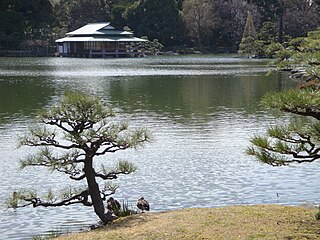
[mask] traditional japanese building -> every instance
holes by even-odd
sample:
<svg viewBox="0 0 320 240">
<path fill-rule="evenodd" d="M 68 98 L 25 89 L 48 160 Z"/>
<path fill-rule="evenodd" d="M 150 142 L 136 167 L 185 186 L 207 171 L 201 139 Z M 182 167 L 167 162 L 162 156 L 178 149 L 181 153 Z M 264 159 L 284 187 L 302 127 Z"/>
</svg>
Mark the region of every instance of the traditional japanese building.
<svg viewBox="0 0 320 240">
<path fill-rule="evenodd" d="M 66 37 L 56 40 L 59 56 L 76 57 L 119 57 L 140 56 L 144 54 L 143 52 L 136 50 L 128 48 L 129 43 L 145 42 L 146 40 L 139 38 L 133 36 L 133 33 L 117 29 L 110 25 L 110 23 L 90 23 L 74 31 L 67 33 Z"/>
</svg>

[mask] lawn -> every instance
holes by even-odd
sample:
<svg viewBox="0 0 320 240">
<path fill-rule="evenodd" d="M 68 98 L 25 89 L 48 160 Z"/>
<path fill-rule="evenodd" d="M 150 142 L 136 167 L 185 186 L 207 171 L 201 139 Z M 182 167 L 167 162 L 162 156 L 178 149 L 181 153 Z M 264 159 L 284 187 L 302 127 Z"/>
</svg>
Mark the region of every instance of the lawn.
<svg viewBox="0 0 320 240">
<path fill-rule="evenodd" d="M 186 209 L 156 213 L 143 213 L 119 219 L 110 224 L 105 227 L 92 231 L 67 235 L 56 238 L 59 240 L 93 240 L 97 239 L 128 240 L 161 240 L 166 239 L 170 240 L 193 239 L 225 239 L 229 240 L 238 239 L 244 239 L 248 240 L 255 239 L 320 239 L 320 220 L 316 220 L 315 215 L 318 211 L 318 208 L 304 207 L 298 207 L 275 205 L 254 205 L 250 206 L 233 206 L 217 208 L 205 208 L 201 209 L 197 208 Z"/>
</svg>

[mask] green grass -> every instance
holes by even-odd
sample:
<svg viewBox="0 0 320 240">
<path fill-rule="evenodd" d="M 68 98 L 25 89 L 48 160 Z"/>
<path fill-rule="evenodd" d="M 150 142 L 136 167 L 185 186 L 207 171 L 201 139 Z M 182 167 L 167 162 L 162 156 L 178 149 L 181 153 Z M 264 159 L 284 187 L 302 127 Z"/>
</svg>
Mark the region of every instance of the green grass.
<svg viewBox="0 0 320 240">
<path fill-rule="evenodd" d="M 134 240 L 161 240 L 166 239 L 171 240 L 190 239 L 222 239 L 230 240 L 237 239 L 249 240 L 256 239 L 320 239 L 320 221 L 315 218 L 318 208 L 295 207 L 275 205 L 256 205 L 254 206 L 233 206 L 220 208 L 192 209 L 187 209 L 157 213 L 147 213 L 137 214 L 118 219 L 105 227 L 93 231 L 66 235 L 56 238 L 59 240 L 80 240 L 91 239 Z"/>
</svg>

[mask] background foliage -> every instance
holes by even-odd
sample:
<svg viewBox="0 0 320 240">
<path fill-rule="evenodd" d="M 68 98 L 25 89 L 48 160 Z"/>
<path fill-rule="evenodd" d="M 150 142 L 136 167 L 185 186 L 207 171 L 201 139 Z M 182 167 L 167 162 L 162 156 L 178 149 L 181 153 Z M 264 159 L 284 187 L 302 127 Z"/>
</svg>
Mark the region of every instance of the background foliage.
<svg viewBox="0 0 320 240">
<path fill-rule="evenodd" d="M 119 28 L 129 27 L 137 36 L 148 36 L 150 40 L 157 39 L 168 49 L 178 46 L 185 48 L 190 47 L 216 52 L 237 52 L 242 37 L 248 10 L 252 13 L 253 21 L 256 30 L 266 32 L 266 26 L 270 27 L 272 31 L 270 38 L 261 37 L 261 41 L 271 41 L 283 43 L 288 39 L 306 35 L 306 33 L 317 28 L 320 22 L 320 2 L 307 0 L 182 0 L 45 0 L 0 0 L 0 49 L 22 49 L 31 43 L 40 45 L 49 42 L 54 46 L 54 40 L 63 36 L 67 32 L 72 31 L 90 22 L 111 22 L 115 26 Z"/>
</svg>

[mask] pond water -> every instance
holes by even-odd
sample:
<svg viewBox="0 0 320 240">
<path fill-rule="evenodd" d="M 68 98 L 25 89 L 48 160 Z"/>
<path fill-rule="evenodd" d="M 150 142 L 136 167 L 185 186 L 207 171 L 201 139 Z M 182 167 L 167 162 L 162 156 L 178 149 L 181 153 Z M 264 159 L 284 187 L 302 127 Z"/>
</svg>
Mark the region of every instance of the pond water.
<svg viewBox="0 0 320 240">
<path fill-rule="evenodd" d="M 41 193 L 48 189 L 58 191 L 73 183 L 66 176 L 39 168 L 19 170 L 17 163 L 33 149 L 17 147 L 18 138 L 26 132 L 29 126 L 35 124 L 35 115 L 39 109 L 55 104 L 65 91 L 81 91 L 97 95 L 113 107 L 118 114 L 118 118 L 129 120 L 131 128 L 143 126 L 151 130 L 153 134 L 153 142 L 142 148 L 109 155 L 104 160 L 111 165 L 122 159 L 130 160 L 138 167 L 138 171 L 130 175 L 121 177 L 116 181 L 120 187 L 114 196 L 121 201 L 127 201 L 134 209 L 136 200 L 142 195 L 150 202 L 152 211 L 160 211 L 193 207 L 217 207 L 229 205 L 274 203 L 294 205 L 317 202 L 320 196 L 318 189 L 320 175 L 318 163 L 287 167 L 273 167 L 261 164 L 245 154 L 251 136 L 258 133 L 264 133 L 268 126 L 288 121 L 290 116 L 267 111 L 259 105 L 260 98 L 268 91 L 278 91 L 292 87 L 296 84 L 285 74 L 275 72 L 267 74 L 270 70 L 265 60 L 240 59 L 229 56 L 200 55 L 202 56 L 165 56 L 130 59 L 87 59 L 65 58 L 0 58 L 0 188 L 0 239 L 30 239 L 34 236 L 52 231 L 74 231 L 84 229 L 98 220 L 90 207 L 76 206 L 53 208 L 34 208 L 30 207 L 14 210 L 4 208 L 5 199 L 15 190 L 24 189 L 34 189 Z"/>
</svg>

